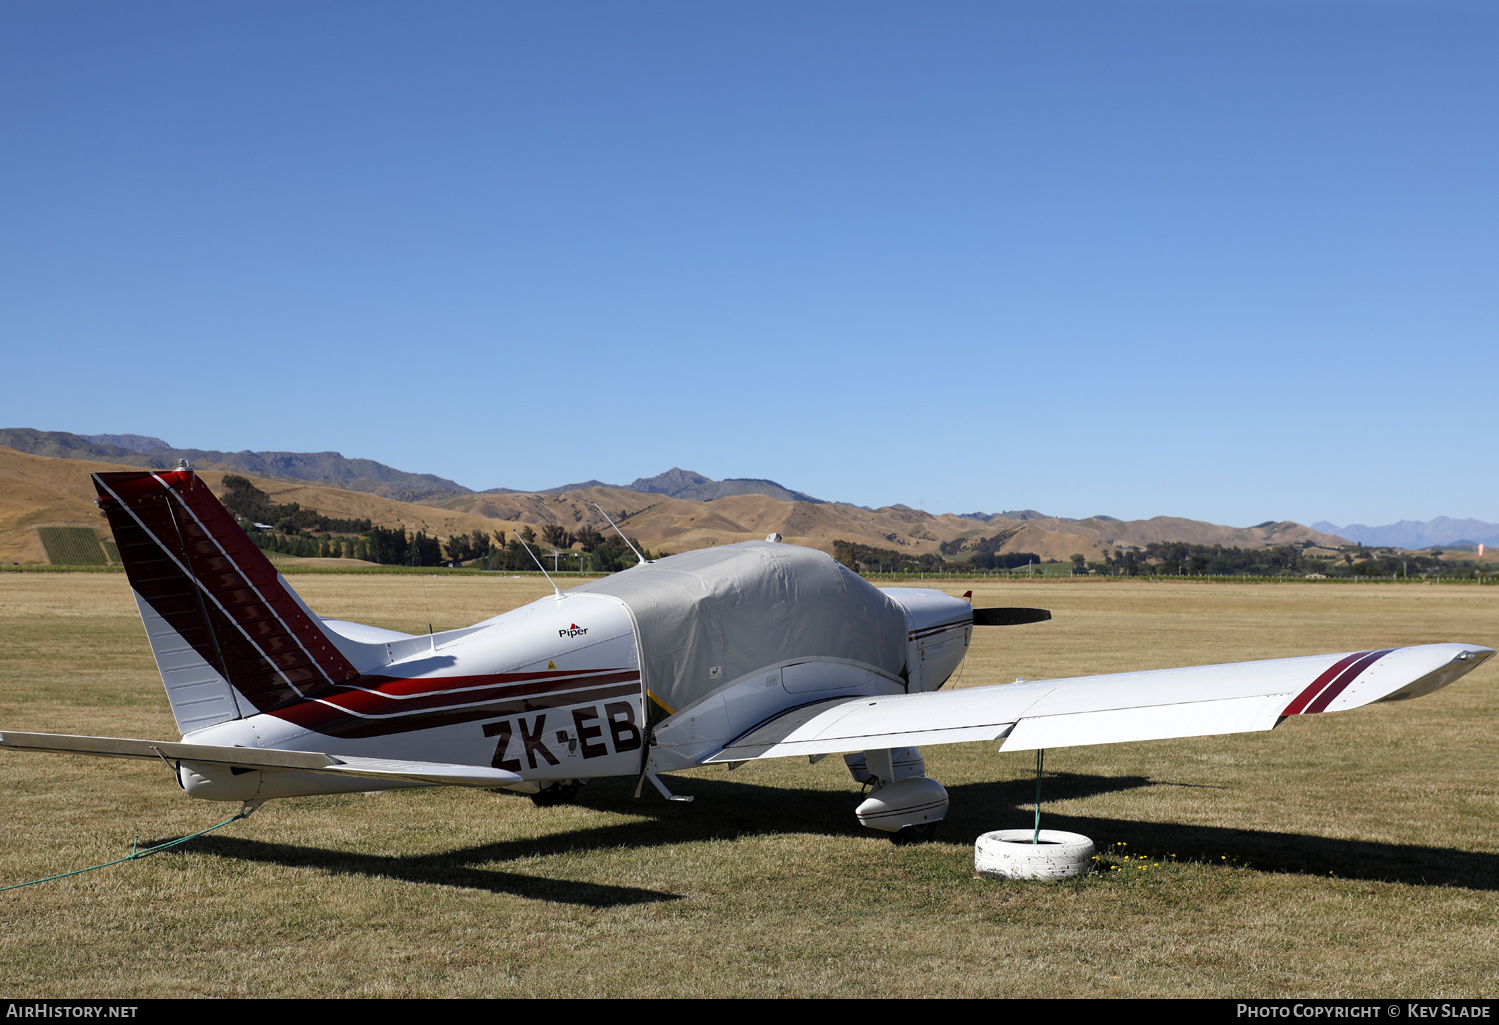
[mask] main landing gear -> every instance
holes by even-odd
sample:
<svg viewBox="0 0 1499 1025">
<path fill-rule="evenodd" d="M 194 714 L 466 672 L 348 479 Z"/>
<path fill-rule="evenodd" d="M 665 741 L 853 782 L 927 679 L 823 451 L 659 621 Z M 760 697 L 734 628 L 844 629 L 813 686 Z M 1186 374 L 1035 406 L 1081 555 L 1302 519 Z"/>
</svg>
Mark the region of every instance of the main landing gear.
<svg viewBox="0 0 1499 1025">
<path fill-rule="evenodd" d="M 916 825 L 905 826 L 890 835 L 891 842 L 900 845 L 931 842 L 936 838 L 940 821 L 934 821 Z"/>
<path fill-rule="evenodd" d="M 549 807 L 572 803 L 576 800 L 584 781 L 574 779 L 557 781 L 528 796 L 537 807 Z"/>
<path fill-rule="evenodd" d="M 916 748 L 865 751 L 862 755 L 845 755 L 845 762 L 855 781 L 874 788 L 855 811 L 861 825 L 888 833 L 893 844 L 923 843 L 934 840 L 940 823 L 947 813 L 949 803 L 947 793 L 940 783 L 924 775 L 924 760 Z"/>
</svg>

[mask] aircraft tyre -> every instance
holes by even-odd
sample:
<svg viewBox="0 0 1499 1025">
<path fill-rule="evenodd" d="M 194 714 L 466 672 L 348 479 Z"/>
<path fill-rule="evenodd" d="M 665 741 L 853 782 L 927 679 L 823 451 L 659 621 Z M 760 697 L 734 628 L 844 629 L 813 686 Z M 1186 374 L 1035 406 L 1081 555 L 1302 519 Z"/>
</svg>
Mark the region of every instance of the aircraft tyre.
<svg viewBox="0 0 1499 1025">
<path fill-rule="evenodd" d="M 1031 843 L 1035 832 L 1031 827 L 996 831 L 981 835 L 975 844 L 975 868 L 978 875 L 988 878 L 1056 880 L 1081 874 L 1090 868 L 1096 848 L 1092 840 L 1079 834 L 1055 830 L 1039 830 L 1039 843 Z"/>
<path fill-rule="evenodd" d="M 581 786 L 580 782 L 576 780 L 557 783 L 528 796 L 537 807 L 548 807 L 571 803 L 576 800 Z"/>
<path fill-rule="evenodd" d="M 897 845 L 901 845 L 931 842 L 935 840 L 940 824 L 939 820 L 913 825 L 908 825 L 888 835 L 891 842 Z"/>
</svg>

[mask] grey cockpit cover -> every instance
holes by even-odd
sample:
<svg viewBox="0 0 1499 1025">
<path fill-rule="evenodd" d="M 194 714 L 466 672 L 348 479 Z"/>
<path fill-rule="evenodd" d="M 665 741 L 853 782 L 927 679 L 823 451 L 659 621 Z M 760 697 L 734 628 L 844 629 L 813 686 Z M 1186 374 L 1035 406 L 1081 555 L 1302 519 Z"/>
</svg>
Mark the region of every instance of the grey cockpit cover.
<svg viewBox="0 0 1499 1025">
<path fill-rule="evenodd" d="M 669 712 L 679 711 L 712 692 L 763 667 L 804 658 L 850 659 L 898 675 L 904 664 L 906 629 L 904 610 L 877 589 L 821 551 L 789 544 L 755 541 L 693 551 L 635 567 L 573 590 L 616 596 L 630 609 L 636 623 L 644 685 Z"/>
</svg>

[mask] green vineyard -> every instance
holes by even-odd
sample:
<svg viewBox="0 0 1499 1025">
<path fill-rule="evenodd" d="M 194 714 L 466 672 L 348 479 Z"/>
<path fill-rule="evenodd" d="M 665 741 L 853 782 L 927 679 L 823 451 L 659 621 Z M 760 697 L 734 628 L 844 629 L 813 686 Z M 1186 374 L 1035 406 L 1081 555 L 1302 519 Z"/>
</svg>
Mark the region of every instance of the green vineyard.
<svg viewBox="0 0 1499 1025">
<path fill-rule="evenodd" d="M 111 561 L 94 530 L 87 527 L 38 527 L 38 532 L 50 564 L 57 566 L 102 566 Z M 109 547 L 114 548 L 112 541 Z"/>
</svg>

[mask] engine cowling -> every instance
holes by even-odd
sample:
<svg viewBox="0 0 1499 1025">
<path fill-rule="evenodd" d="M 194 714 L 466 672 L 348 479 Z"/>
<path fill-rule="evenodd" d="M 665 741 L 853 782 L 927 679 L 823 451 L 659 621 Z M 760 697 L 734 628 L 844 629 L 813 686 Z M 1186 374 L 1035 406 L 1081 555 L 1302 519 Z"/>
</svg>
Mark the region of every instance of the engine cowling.
<svg viewBox="0 0 1499 1025">
<path fill-rule="evenodd" d="M 905 611 L 907 623 L 907 649 L 906 672 L 909 693 L 937 690 L 948 680 L 966 654 L 972 632 L 973 610 L 967 601 L 930 589 L 902 588 L 884 588 L 883 592 Z"/>
</svg>

